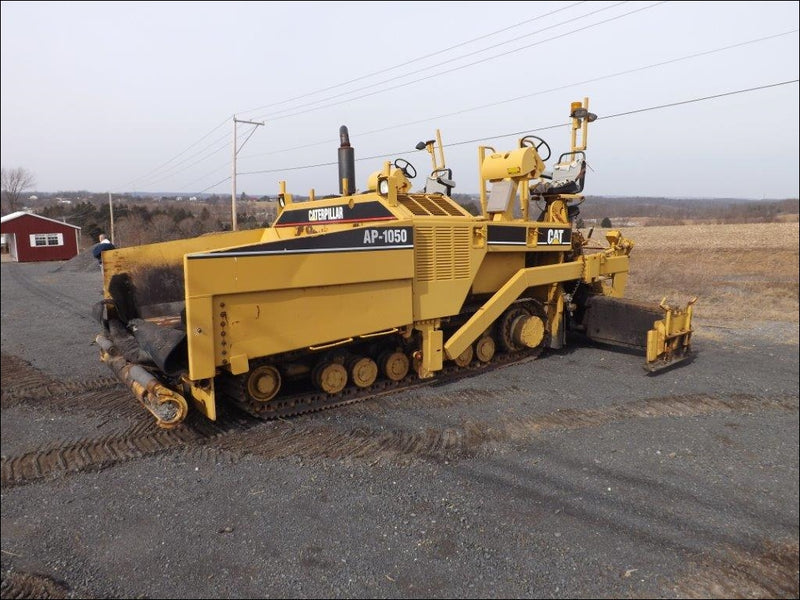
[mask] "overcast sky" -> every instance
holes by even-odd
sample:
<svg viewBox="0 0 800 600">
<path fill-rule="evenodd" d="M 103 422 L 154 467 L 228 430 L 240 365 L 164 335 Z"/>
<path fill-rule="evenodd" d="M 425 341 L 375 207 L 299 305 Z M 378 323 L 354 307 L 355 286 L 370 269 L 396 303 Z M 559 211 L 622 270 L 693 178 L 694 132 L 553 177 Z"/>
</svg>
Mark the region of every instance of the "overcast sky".
<svg viewBox="0 0 800 600">
<path fill-rule="evenodd" d="M 2 167 L 31 170 L 38 191 L 231 193 L 233 118 L 265 122 L 264 126 L 238 125 L 237 191 L 252 195 L 276 195 L 281 179 L 297 194 L 338 192 L 337 150 L 339 126 L 347 124 L 355 151 L 358 189 L 388 156 L 408 159 L 421 172 L 413 184 L 419 189 L 432 165 L 428 154 L 413 147 L 441 130 L 447 165 L 453 169 L 457 193 L 478 192 L 477 145 L 510 151 L 523 134 L 537 134 L 548 141 L 555 155 L 569 149 L 568 105 L 587 96 L 598 120 L 589 127 L 587 195 L 771 198 L 798 198 L 798 2 L 1 2 Z"/>
</svg>

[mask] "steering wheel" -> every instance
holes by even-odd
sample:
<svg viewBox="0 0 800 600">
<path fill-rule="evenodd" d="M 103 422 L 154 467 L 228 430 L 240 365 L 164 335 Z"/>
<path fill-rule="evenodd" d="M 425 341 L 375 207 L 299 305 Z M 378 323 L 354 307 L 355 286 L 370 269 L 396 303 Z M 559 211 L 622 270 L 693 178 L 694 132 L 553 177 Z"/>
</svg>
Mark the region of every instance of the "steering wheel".
<svg viewBox="0 0 800 600">
<path fill-rule="evenodd" d="M 521 147 L 534 147 L 539 154 L 542 161 L 547 161 L 551 155 L 551 150 L 547 142 L 538 136 L 530 135 L 524 137 L 520 142 Z M 541 148 L 546 149 L 547 154 L 545 157 L 540 149 Z"/>
<path fill-rule="evenodd" d="M 394 161 L 394 166 L 402 171 L 407 178 L 414 179 L 417 175 L 417 171 L 406 159 L 399 158 Z"/>
</svg>

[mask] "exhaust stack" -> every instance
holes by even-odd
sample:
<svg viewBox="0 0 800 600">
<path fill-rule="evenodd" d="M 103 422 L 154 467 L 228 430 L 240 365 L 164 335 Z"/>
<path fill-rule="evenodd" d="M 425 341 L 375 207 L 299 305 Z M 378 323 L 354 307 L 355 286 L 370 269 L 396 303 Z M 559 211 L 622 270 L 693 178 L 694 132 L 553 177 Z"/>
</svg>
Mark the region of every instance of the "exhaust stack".
<svg viewBox="0 0 800 600">
<path fill-rule="evenodd" d="M 339 184 L 340 190 L 340 195 L 348 195 L 355 192 L 355 175 L 354 150 L 350 145 L 349 135 L 347 127 L 343 125 L 339 129 L 340 137 L 340 146 L 338 152 Z"/>
</svg>

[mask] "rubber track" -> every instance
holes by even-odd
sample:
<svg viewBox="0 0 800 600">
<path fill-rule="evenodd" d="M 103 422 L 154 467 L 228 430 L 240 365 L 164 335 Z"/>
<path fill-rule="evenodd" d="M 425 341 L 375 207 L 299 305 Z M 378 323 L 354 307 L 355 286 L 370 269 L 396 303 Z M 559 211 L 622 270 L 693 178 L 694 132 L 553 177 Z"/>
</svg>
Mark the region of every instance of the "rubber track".
<svg viewBox="0 0 800 600">
<path fill-rule="evenodd" d="M 515 353 L 498 353 L 488 364 L 475 361 L 466 367 L 459 367 L 453 364 L 447 365 L 432 378 L 421 379 L 413 372 L 400 381 L 380 379 L 370 387 L 361 389 L 351 385 L 338 394 L 327 394 L 317 391 L 296 394 L 280 397 L 267 403 L 248 402 L 244 396 L 244 385 L 240 378 L 228 377 L 222 380 L 219 390 L 222 396 L 254 417 L 266 420 L 296 416 L 334 408 L 424 386 L 440 385 L 475 375 L 480 372 L 487 372 L 537 358 L 541 354 L 543 347 Z"/>
</svg>

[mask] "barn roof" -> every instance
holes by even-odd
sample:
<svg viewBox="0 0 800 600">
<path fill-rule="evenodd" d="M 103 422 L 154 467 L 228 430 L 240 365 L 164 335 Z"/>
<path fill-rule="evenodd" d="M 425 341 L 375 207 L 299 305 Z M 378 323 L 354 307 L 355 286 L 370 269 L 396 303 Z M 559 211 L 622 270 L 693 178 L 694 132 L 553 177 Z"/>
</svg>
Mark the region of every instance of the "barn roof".
<svg viewBox="0 0 800 600">
<path fill-rule="evenodd" d="M 24 211 L 16 211 L 0 218 L 0 223 L 4 224 L 10 221 L 14 220 L 23 216 L 28 215 L 40 219 L 53 222 L 63 226 L 71 227 L 77 229 L 81 230 L 81 227 L 39 215 L 32 213 Z"/>
</svg>

